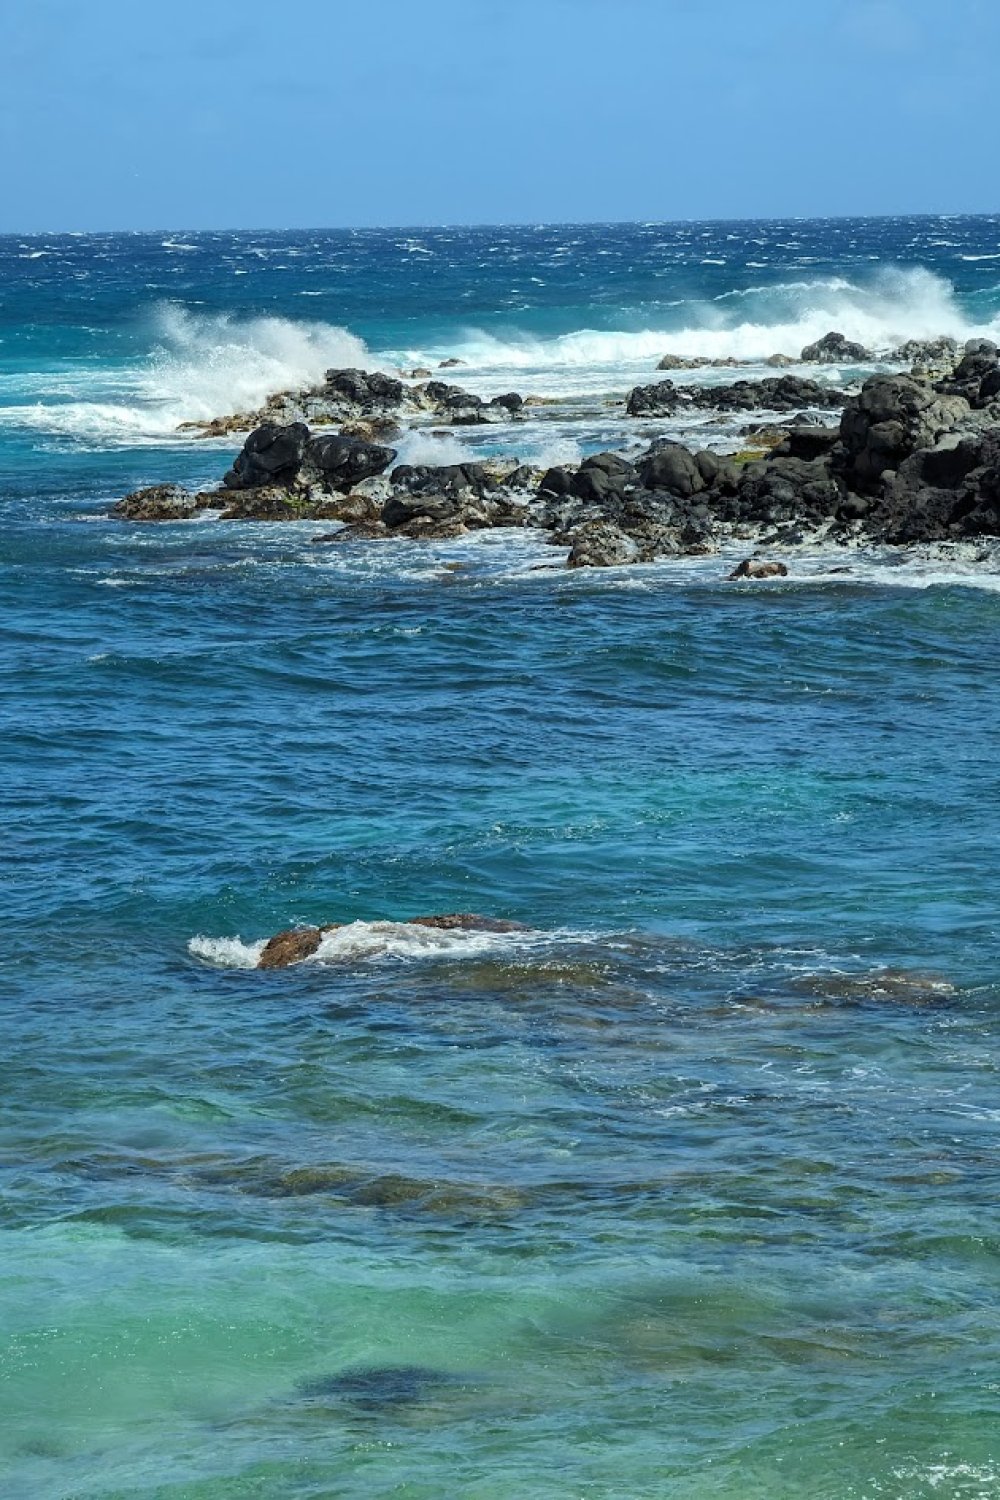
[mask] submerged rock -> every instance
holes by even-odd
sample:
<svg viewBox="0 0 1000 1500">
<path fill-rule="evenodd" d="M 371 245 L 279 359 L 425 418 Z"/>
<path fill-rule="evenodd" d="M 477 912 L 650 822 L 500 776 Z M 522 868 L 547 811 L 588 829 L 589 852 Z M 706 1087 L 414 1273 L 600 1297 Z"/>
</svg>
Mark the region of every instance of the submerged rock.
<svg viewBox="0 0 1000 1500">
<path fill-rule="evenodd" d="M 342 1401 L 365 1412 L 377 1413 L 415 1405 L 455 1382 L 455 1377 L 429 1367 L 413 1365 L 352 1367 L 335 1374 L 302 1382 L 296 1389 L 300 1397 L 312 1402 Z"/>
<path fill-rule="evenodd" d="M 935 973 L 887 967 L 861 974 L 819 974 L 803 976 L 793 982 L 793 988 L 806 993 L 825 1003 L 851 1005 L 869 1004 L 873 1003 L 922 1006 L 947 1004 L 957 993 L 955 986 L 943 976 Z"/>
</svg>

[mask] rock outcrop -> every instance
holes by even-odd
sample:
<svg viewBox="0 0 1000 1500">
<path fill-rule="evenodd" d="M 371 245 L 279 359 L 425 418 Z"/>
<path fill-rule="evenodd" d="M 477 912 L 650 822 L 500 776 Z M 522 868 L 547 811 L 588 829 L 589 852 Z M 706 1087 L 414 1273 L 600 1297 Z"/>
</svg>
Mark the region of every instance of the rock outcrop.
<svg viewBox="0 0 1000 1500">
<path fill-rule="evenodd" d="M 871 362 L 875 357 L 873 353 L 860 343 L 849 340 L 841 333 L 832 331 L 816 342 L 803 348 L 801 352 L 801 360 L 805 363 L 833 364 Z"/>
<path fill-rule="evenodd" d="M 445 464 L 396 464 L 398 452 L 375 438 L 388 414 L 402 409 L 450 413 L 455 422 L 509 420 L 524 407 L 517 393 L 486 400 L 435 380 L 414 391 L 390 375 L 352 370 L 328 372 L 323 399 L 345 413 L 340 431 L 314 431 L 305 420 L 263 422 L 250 433 L 219 490 L 195 495 L 176 485 L 153 486 L 126 496 L 112 512 L 126 521 L 182 520 L 216 506 L 227 521 L 332 520 L 344 528 L 315 539 L 332 542 L 444 539 L 491 527 L 532 527 L 565 550 L 570 568 L 624 566 L 669 556 L 703 554 L 734 538 L 767 548 L 812 537 L 906 545 L 1000 536 L 1000 353 L 990 341 L 973 341 L 938 379 L 882 372 L 853 393 L 791 374 L 718 386 L 678 386 L 668 380 L 633 390 L 627 407 L 632 416 L 675 418 L 684 409 L 789 413 L 786 423 L 768 418 L 740 454 L 726 455 L 661 438 L 630 454 L 608 450 L 540 472 L 513 459 Z M 958 356 L 950 340 L 901 347 L 899 355 Z M 824 425 L 823 414 L 840 410 L 838 426 Z M 738 577 L 771 576 L 750 570 Z"/>
<path fill-rule="evenodd" d="M 644 418 L 673 415 L 684 406 L 726 412 L 765 410 L 783 413 L 813 409 L 833 409 L 842 407 L 847 397 L 846 391 L 794 375 L 785 375 L 756 381 L 742 380 L 729 385 L 677 386 L 670 380 L 633 388 L 627 400 L 626 409 L 628 416 Z"/>
<path fill-rule="evenodd" d="M 286 427 L 302 423 L 314 428 L 334 426 L 343 432 L 349 424 L 365 424 L 367 437 L 392 437 L 406 421 L 432 420 L 441 425 L 466 425 L 507 422 L 520 418 L 523 399 L 514 392 L 488 401 L 441 380 L 427 378 L 422 384 L 408 385 L 401 379 L 382 372 L 349 368 L 328 370 L 321 384 L 298 391 L 281 391 L 270 396 L 262 407 L 252 411 L 238 412 L 206 422 L 187 422 L 181 427 L 209 438 L 250 431 L 268 425 Z M 418 371 L 413 374 L 430 376 L 430 371 Z"/>
<path fill-rule="evenodd" d="M 860 395 L 845 407 L 841 424 L 841 437 L 845 451 L 844 472 L 851 486 L 862 493 L 870 493 L 879 487 L 883 474 L 896 468 L 917 449 L 933 446 L 941 435 L 969 414 L 970 406 L 964 397 L 941 395 L 930 385 L 911 376 L 876 375 L 866 382 Z"/>
</svg>

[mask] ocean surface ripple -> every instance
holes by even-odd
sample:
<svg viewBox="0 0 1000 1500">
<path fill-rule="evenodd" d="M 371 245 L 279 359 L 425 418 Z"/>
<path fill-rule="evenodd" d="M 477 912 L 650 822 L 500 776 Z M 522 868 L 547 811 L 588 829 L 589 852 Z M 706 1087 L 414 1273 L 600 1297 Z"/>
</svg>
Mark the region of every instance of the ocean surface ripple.
<svg viewBox="0 0 1000 1500">
<path fill-rule="evenodd" d="M 443 543 L 315 548 L 316 523 L 130 526 L 106 518 L 108 501 L 141 482 L 213 483 L 238 444 L 194 441 L 174 429 L 343 364 L 464 358 L 470 388 L 570 392 L 581 403 L 536 436 L 581 451 L 606 439 L 594 397 L 623 390 L 668 350 L 763 359 L 834 327 L 881 346 L 909 336 L 995 330 L 1000 313 L 1000 219 L 0 239 L 0 482 L 6 814 L 0 1233 L 0 1490 L 14 1500 L 477 1496 L 477 1500 L 910 1500 L 1000 1497 L 996 1412 L 1000 1353 L 1000 1093 L 997 860 L 1000 843 L 1000 584 L 989 570 L 905 557 L 804 558 L 795 578 L 763 589 L 727 584 L 719 557 L 572 575 L 537 538 L 494 532 Z M 252 968 L 264 938 L 285 926 L 350 923 L 309 961 L 275 973 Z M 417 913 L 463 910 L 517 919 L 524 933 L 426 934 L 398 925 Z"/>
</svg>

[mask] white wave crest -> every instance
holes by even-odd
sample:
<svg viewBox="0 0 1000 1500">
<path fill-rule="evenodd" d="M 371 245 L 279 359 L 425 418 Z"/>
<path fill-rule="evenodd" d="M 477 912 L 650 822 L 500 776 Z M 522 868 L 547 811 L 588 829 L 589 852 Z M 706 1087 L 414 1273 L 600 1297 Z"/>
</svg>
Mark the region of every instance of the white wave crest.
<svg viewBox="0 0 1000 1500">
<path fill-rule="evenodd" d="M 172 436 L 182 422 L 202 420 L 259 406 L 271 392 L 316 384 L 330 366 L 374 367 L 378 364 L 362 341 L 343 328 L 320 322 L 306 322 L 271 316 L 242 319 L 226 314 L 200 314 L 171 303 L 155 308 L 150 325 L 151 351 L 110 378 L 105 370 L 96 389 L 94 375 L 88 370 L 60 374 L 60 389 L 72 398 L 0 408 L 0 424 L 101 446 Z"/>
<path fill-rule="evenodd" d="M 423 465 L 459 464 L 475 461 L 483 455 L 451 433 L 440 437 L 419 429 L 405 434 L 397 443 L 399 464 Z"/>
<path fill-rule="evenodd" d="M 579 387 L 584 376 L 593 390 L 645 369 L 665 354 L 711 359 L 733 357 L 753 364 L 776 353 L 798 357 L 804 347 L 834 329 L 881 355 L 911 338 L 932 338 L 947 334 L 959 340 L 1000 334 L 1000 319 L 976 324 L 963 310 L 949 281 L 923 268 L 882 267 L 867 280 L 832 277 L 760 286 L 725 293 L 711 301 L 678 303 L 661 310 L 662 327 L 633 330 L 580 330 L 545 339 L 515 330 L 505 337 L 470 327 L 449 347 L 405 351 L 407 361 L 429 363 L 446 354 L 462 358 L 469 378 L 498 388 L 506 381 L 519 377 L 522 389 L 536 388 L 535 376 L 560 376 L 568 388 Z"/>
<path fill-rule="evenodd" d="M 394 922 L 363 922 L 359 921 L 327 933 L 310 962 L 342 962 L 348 959 L 382 956 L 403 958 L 436 957 L 472 957 L 523 946 L 540 935 L 518 931 L 511 933 L 492 933 L 462 929 L 446 930 Z"/>
<path fill-rule="evenodd" d="M 245 943 L 238 936 L 230 938 L 213 938 L 199 935 L 189 939 L 188 950 L 192 955 L 218 967 L 241 969 L 255 969 L 266 944 L 266 939 L 253 943 Z"/>
</svg>

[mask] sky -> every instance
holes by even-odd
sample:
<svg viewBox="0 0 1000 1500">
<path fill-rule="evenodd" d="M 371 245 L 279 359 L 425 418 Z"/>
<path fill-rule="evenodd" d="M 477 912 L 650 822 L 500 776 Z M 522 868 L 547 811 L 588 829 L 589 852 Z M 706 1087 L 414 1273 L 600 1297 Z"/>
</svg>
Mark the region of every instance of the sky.
<svg viewBox="0 0 1000 1500">
<path fill-rule="evenodd" d="M 281 7 L 269 0 L 0 0 L 4 54 L 0 117 L 0 232 L 119 229 L 313 227 L 648 220 L 996 211 L 998 203 L 1000 7 L 996 0 L 301 0 Z"/>
</svg>

